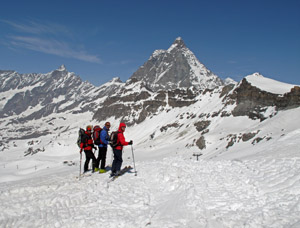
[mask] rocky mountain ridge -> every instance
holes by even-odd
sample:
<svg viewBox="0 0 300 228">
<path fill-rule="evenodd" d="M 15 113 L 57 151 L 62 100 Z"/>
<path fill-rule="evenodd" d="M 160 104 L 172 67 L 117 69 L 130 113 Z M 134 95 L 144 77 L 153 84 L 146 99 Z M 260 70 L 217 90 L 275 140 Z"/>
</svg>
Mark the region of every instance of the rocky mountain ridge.
<svg viewBox="0 0 300 228">
<path fill-rule="evenodd" d="M 101 99 L 113 93 L 119 88 L 122 83 L 118 78 L 114 78 L 109 82 L 99 87 L 96 87 L 88 82 L 83 82 L 80 77 L 71 72 L 67 71 L 63 64 L 59 69 L 53 71 L 46 74 L 20 74 L 14 71 L 2 71 L 0 75 L 0 92 L 2 96 L 0 103 L 0 118 L 8 117 L 13 115 L 17 116 L 16 120 L 22 122 L 41 118 L 49 115 L 53 113 L 60 113 L 69 112 L 74 113 L 91 111 L 97 108 L 97 100 Z"/>
</svg>

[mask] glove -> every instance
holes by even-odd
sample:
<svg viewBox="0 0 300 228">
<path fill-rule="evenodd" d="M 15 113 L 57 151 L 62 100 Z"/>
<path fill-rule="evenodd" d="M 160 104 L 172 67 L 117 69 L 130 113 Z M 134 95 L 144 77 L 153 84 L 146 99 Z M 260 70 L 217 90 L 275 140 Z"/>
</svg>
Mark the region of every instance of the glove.
<svg viewBox="0 0 300 228">
<path fill-rule="evenodd" d="M 133 141 L 131 139 L 130 142 L 129 141 L 128 145 L 132 145 L 133 143 Z"/>
</svg>

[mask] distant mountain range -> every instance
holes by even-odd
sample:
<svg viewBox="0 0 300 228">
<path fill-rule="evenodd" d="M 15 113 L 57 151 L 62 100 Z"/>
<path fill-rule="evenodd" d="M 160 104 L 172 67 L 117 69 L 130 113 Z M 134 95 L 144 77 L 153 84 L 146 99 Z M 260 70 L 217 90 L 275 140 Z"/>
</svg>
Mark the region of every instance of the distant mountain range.
<svg viewBox="0 0 300 228">
<path fill-rule="evenodd" d="M 40 145 L 44 145 L 46 152 L 48 147 L 53 144 L 58 137 L 76 137 L 77 129 L 83 125 L 91 123 L 103 123 L 108 120 L 117 125 L 121 120 L 140 133 L 135 141 L 144 146 L 155 142 L 160 143 L 162 139 L 168 137 L 169 143 L 179 143 L 187 148 L 196 148 L 207 153 L 212 153 L 211 145 L 216 143 L 213 138 L 217 131 L 222 132 L 223 141 L 218 143 L 218 150 L 226 149 L 241 141 L 246 142 L 250 140 L 254 144 L 267 138 L 260 127 L 259 123 L 268 120 L 272 122 L 272 118 L 280 111 L 300 108 L 300 87 L 268 79 L 257 73 L 247 76 L 238 83 L 230 79 L 222 80 L 205 67 L 186 46 L 181 38 L 177 38 L 168 50 L 156 50 L 150 57 L 126 82 L 122 82 L 119 78 L 115 78 L 101 86 L 97 87 L 87 82 L 83 82 L 79 76 L 67 71 L 64 64 L 58 69 L 46 74 L 20 74 L 14 71 L 0 71 L 0 122 L 1 134 L 0 151 L 12 150 L 14 145 L 18 146 L 17 141 L 41 139 Z M 239 121 L 239 117 L 247 118 L 252 124 L 241 125 L 237 127 L 230 126 L 225 130 L 217 127 L 225 126 L 226 121 Z M 150 130 L 145 130 L 146 125 Z"/>
</svg>

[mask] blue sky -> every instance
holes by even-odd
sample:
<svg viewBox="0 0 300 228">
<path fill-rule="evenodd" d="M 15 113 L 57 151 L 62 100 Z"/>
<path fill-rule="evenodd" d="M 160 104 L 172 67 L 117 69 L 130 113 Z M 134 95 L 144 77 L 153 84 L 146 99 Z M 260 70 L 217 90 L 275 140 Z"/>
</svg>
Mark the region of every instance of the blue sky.
<svg viewBox="0 0 300 228">
<path fill-rule="evenodd" d="M 0 70 L 15 70 L 21 73 L 47 73 L 65 64 L 68 70 L 77 74 L 84 80 L 88 80 L 95 85 L 100 85 L 117 76 L 125 81 L 150 57 L 154 50 L 161 49 L 168 49 L 177 37 L 182 37 L 187 46 L 206 67 L 222 78 L 230 77 L 238 81 L 247 75 L 258 72 L 269 78 L 293 84 L 300 84 L 300 0 L 248 0 L 212 0 L 208 1 L 196 0 L 153 0 L 149 1 L 139 0 L 53 0 L 49 1 L 31 0 L 12 0 L 1 3 L 0 26 Z"/>
</svg>

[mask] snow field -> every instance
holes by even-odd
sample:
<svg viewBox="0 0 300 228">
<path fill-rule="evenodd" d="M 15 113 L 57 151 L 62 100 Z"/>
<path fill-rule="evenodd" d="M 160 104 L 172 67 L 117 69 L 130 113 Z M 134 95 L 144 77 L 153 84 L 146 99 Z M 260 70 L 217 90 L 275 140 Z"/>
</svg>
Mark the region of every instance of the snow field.
<svg viewBox="0 0 300 228">
<path fill-rule="evenodd" d="M 295 158 L 277 159 L 245 160 L 197 161 L 179 156 L 155 161 L 147 161 L 135 163 L 139 174 L 127 173 L 113 182 L 108 183 L 109 173 L 101 174 L 95 173 L 78 181 L 78 167 L 70 167 L 70 171 L 41 178 L 41 177 L 11 184 L 7 183 L 0 183 L 0 196 L 1 204 L 0 227 L 155 227 L 299 227 L 300 223 L 300 159 Z"/>
</svg>

